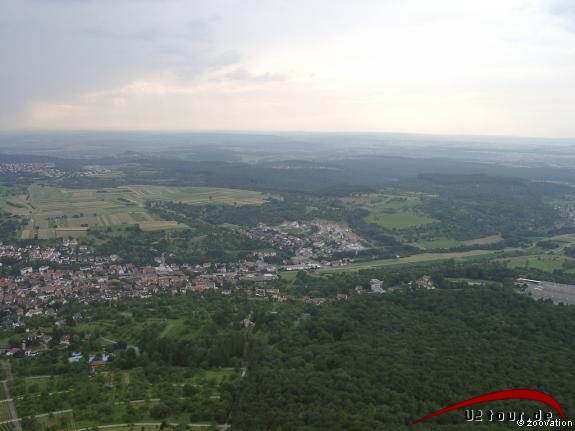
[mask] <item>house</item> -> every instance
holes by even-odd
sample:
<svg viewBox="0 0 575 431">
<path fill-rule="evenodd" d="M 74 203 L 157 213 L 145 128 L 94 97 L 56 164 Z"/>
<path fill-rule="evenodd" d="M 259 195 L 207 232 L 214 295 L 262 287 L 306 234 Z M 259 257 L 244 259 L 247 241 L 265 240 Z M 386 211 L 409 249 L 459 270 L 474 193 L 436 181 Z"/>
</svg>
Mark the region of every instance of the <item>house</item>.
<svg viewBox="0 0 575 431">
<path fill-rule="evenodd" d="M 267 288 L 269 289 L 265 289 L 266 294 L 271 295 L 279 295 L 280 291 L 280 289 L 278 288 Z"/>
<path fill-rule="evenodd" d="M 27 267 L 20 270 L 21 277 L 25 275 L 33 272 L 33 268 L 31 267 Z"/>
<path fill-rule="evenodd" d="M 416 284 L 419 288 L 423 288 L 431 290 L 436 288 L 430 275 L 425 275 L 416 280 Z"/>
<path fill-rule="evenodd" d="M 12 348 L 6 352 L 6 356 L 15 357 L 20 357 L 24 355 L 24 351 L 22 349 L 18 348 Z"/>
<path fill-rule="evenodd" d="M 80 352 L 72 352 L 68 360 L 69 363 L 78 363 L 83 357 L 82 353 Z"/>
<path fill-rule="evenodd" d="M 370 282 L 370 286 L 371 290 L 373 293 L 377 293 L 379 294 L 384 293 L 383 285 L 383 281 L 376 279 L 371 279 Z"/>
<path fill-rule="evenodd" d="M 250 318 L 246 318 L 242 320 L 241 323 L 244 327 L 245 328 L 250 328 L 256 325 L 255 324 L 255 323 L 250 320 Z"/>
</svg>

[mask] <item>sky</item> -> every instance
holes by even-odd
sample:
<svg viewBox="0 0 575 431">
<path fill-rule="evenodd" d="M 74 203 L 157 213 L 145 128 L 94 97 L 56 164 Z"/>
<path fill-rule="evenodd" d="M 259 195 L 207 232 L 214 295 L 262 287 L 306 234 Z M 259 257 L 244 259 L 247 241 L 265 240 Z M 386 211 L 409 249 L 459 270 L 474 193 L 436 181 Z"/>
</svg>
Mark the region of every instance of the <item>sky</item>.
<svg viewBox="0 0 575 431">
<path fill-rule="evenodd" d="M 166 130 L 388 132 L 556 137 L 575 137 L 575 0 L 114 0 L 0 0 L 0 130 Z"/>
</svg>

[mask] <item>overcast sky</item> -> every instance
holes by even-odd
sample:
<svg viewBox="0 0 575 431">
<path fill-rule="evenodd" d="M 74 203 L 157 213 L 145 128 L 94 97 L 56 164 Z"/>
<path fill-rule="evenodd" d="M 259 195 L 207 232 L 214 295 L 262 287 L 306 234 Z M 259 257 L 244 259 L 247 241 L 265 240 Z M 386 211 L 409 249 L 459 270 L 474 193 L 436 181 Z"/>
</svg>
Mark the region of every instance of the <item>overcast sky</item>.
<svg viewBox="0 0 575 431">
<path fill-rule="evenodd" d="M 366 131 L 575 137 L 575 0 L 139 0 L 0 0 L 0 129 L 94 129 Z"/>
</svg>

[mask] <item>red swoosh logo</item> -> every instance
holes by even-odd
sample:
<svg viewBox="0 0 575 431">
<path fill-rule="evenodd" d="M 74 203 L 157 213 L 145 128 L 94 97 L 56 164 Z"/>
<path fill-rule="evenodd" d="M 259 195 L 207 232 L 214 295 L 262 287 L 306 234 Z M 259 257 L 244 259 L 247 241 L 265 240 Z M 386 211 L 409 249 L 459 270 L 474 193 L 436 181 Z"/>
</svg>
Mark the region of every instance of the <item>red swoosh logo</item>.
<svg viewBox="0 0 575 431">
<path fill-rule="evenodd" d="M 472 398 L 450 406 L 435 412 L 417 420 L 411 423 L 411 425 L 415 424 L 445 413 L 473 405 L 486 402 L 513 399 L 523 399 L 541 402 L 555 409 L 564 420 L 565 416 L 563 410 L 557 401 L 552 396 L 540 391 L 528 389 L 513 389 L 509 390 L 499 391 Z"/>
</svg>

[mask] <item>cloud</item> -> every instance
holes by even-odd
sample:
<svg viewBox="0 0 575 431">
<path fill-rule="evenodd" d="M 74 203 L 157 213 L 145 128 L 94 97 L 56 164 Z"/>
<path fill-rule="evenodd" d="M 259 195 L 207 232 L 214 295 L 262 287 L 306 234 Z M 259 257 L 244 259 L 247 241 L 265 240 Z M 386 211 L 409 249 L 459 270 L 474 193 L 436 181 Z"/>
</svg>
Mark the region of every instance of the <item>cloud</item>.
<svg viewBox="0 0 575 431">
<path fill-rule="evenodd" d="M 550 6 L 550 10 L 553 15 L 562 16 L 575 16 L 575 3 L 571 0 L 553 0 Z"/>
<path fill-rule="evenodd" d="M 388 130 L 469 133 L 574 134 L 572 101 L 575 84 L 574 40 L 575 0 L 484 0 L 476 3 L 457 0 L 362 0 L 361 5 L 345 0 L 125 0 L 0 0 L 0 127 L 171 128 L 227 128 Z"/>
<path fill-rule="evenodd" d="M 549 9 L 551 15 L 559 19 L 564 28 L 569 31 L 575 32 L 575 2 L 571 0 L 552 0 Z"/>
<path fill-rule="evenodd" d="M 65 100 L 89 91 L 117 87 L 133 81 L 170 73 L 176 74 L 182 79 L 192 79 L 207 70 L 239 63 L 240 55 L 237 50 L 219 46 L 215 43 L 212 30 L 219 18 L 211 13 L 204 13 L 201 8 L 183 7 L 178 1 L 150 1 L 132 0 L 128 2 L 80 0 L 20 0 L 16 2 L 0 2 L 0 127 L 17 127 L 26 116 L 26 106 L 33 101 Z"/>
<path fill-rule="evenodd" d="M 243 67 L 239 67 L 231 72 L 226 74 L 225 76 L 230 79 L 234 80 L 243 81 L 265 82 L 278 81 L 283 81 L 287 79 L 287 76 L 282 74 L 269 72 L 261 74 L 255 74 Z"/>
</svg>

